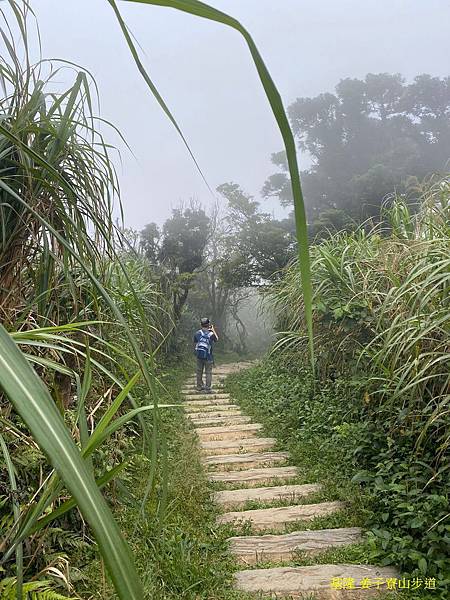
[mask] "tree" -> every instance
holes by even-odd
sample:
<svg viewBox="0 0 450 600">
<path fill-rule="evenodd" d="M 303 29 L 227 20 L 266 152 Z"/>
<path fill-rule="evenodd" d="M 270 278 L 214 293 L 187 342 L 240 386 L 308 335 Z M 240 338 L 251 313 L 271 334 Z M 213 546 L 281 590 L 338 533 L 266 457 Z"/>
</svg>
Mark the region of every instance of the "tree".
<svg viewBox="0 0 450 600">
<path fill-rule="evenodd" d="M 189 306 L 199 316 L 201 312 L 210 315 L 220 331 L 222 339 L 232 345 L 229 335 L 232 324 L 236 329 L 238 341 L 232 346 L 240 353 L 246 352 L 246 327 L 239 315 L 240 308 L 252 293 L 252 288 L 266 284 L 269 279 L 277 277 L 294 255 L 296 242 L 293 222 L 287 220 L 279 221 L 271 218 L 269 214 L 260 211 L 260 204 L 242 190 L 240 186 L 234 183 L 227 183 L 216 188 L 226 201 L 226 205 L 222 207 L 217 204 L 210 215 L 210 233 L 205 252 L 205 260 L 202 267 L 196 275 L 196 284 L 189 298 Z"/>
<path fill-rule="evenodd" d="M 234 279 L 236 283 L 240 280 L 241 285 L 253 286 L 260 285 L 279 274 L 294 256 L 296 243 L 294 223 L 289 219 L 281 220 L 274 219 L 267 213 L 260 212 L 258 203 L 235 183 L 226 183 L 216 188 L 228 202 L 228 214 L 226 218 L 231 245 L 228 252 L 233 259 L 228 265 L 228 277 Z"/>
<path fill-rule="evenodd" d="M 302 174 L 302 179 L 309 221 L 317 227 L 319 215 L 326 211 L 329 218 L 335 216 L 337 226 L 342 223 L 342 210 L 351 219 L 358 221 L 377 216 L 384 196 L 395 189 L 403 193 L 410 176 L 421 178 L 433 171 L 442 170 L 450 156 L 450 77 L 442 79 L 428 75 L 417 76 L 408 86 L 400 74 L 368 74 L 364 80 L 346 78 L 340 81 L 335 90 L 336 94 L 324 93 L 312 98 L 298 98 L 287 110 L 300 149 L 312 158 L 312 166 Z M 268 178 L 263 188 L 264 197 L 277 196 L 285 206 L 292 203 L 289 177 L 284 153 L 275 153 L 271 159 L 280 170 Z"/>
<path fill-rule="evenodd" d="M 196 271 L 200 268 L 203 262 L 205 249 L 209 234 L 210 222 L 209 218 L 201 207 L 193 203 L 187 208 L 182 206 L 173 210 L 172 215 L 164 224 L 161 232 L 156 224 L 152 223 L 145 226 L 141 233 L 141 247 L 144 254 L 152 264 L 157 264 L 163 277 L 165 277 L 166 285 L 172 296 L 174 320 L 178 321 L 193 283 Z"/>
<path fill-rule="evenodd" d="M 220 334 L 221 338 L 227 345 L 230 341 L 227 335 L 229 309 L 229 303 L 231 292 L 242 289 L 242 278 L 235 279 L 229 276 L 237 257 L 227 225 L 226 214 L 221 206 L 217 202 L 210 214 L 210 227 L 208 240 L 205 250 L 205 258 L 203 266 L 196 275 L 195 285 L 189 298 L 189 305 L 197 318 L 206 315 L 210 316 Z"/>
<path fill-rule="evenodd" d="M 160 244 L 161 238 L 161 232 L 157 224 L 152 222 L 146 225 L 140 233 L 140 246 L 144 256 L 148 259 L 151 264 L 156 265 L 159 263 Z"/>
</svg>

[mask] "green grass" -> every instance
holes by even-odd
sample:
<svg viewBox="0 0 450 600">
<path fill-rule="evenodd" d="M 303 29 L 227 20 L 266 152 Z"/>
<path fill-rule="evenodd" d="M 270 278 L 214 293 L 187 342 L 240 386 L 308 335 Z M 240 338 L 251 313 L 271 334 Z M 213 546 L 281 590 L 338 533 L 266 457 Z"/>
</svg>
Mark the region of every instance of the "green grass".
<svg viewBox="0 0 450 600">
<path fill-rule="evenodd" d="M 283 531 L 266 531 L 262 533 L 280 533 L 305 530 L 358 526 L 363 529 L 372 525 L 377 518 L 373 511 L 371 497 L 362 486 L 351 481 L 359 468 L 353 456 L 354 442 L 351 438 L 352 434 L 353 404 L 358 402 L 343 393 L 342 388 L 336 388 L 336 398 L 332 397 L 333 385 L 314 393 L 303 378 L 303 372 L 295 367 L 274 359 L 268 359 L 257 366 L 242 373 L 232 375 L 227 379 L 226 388 L 241 407 L 244 413 L 252 416 L 254 421 L 262 423 L 268 436 L 277 437 L 279 449 L 288 451 L 290 455 L 289 463 L 297 466 L 300 472 L 298 483 L 318 483 L 323 487 L 320 492 L 294 503 L 315 503 L 325 501 L 339 500 L 346 503 L 346 508 L 333 514 L 308 521 L 288 524 Z M 286 564 L 290 566 L 299 566 L 334 563 L 383 564 L 383 555 L 374 551 L 373 539 L 369 536 L 363 538 L 362 543 L 346 547 L 327 550 L 316 554 L 300 553 Z M 381 597 L 385 600 L 446 598 L 446 591 L 442 588 L 436 591 L 422 590 L 391 593 L 386 591 Z M 235 534 L 245 535 L 262 534 L 253 530 L 250 522 L 231 526 Z M 274 504 L 250 502 L 244 507 L 249 509 L 266 508 Z M 267 568 L 280 565 L 268 562 L 257 566 Z M 276 506 L 291 504 L 283 501 Z"/>
<path fill-rule="evenodd" d="M 241 568 L 257 568 L 239 565 L 229 553 L 226 539 L 234 535 L 259 534 L 248 523 L 237 527 L 232 524 L 217 526 L 215 521 L 220 511 L 211 500 L 212 492 L 218 487 L 209 483 L 201 463 L 194 430 L 181 409 L 176 408 L 164 413 L 162 427 L 167 440 L 167 464 L 159 464 L 157 479 L 160 484 L 160 472 L 164 468 L 168 474 L 167 509 L 161 528 L 157 527 L 155 516 L 159 501 L 153 501 L 146 507 L 145 520 L 136 525 L 139 515 L 139 500 L 142 496 L 149 463 L 144 457 L 136 461 L 124 484 L 134 495 L 126 497 L 123 489 L 117 488 L 115 515 L 132 548 L 148 599 L 167 600 L 183 599 L 188 600 L 249 600 L 250 596 L 232 590 L 232 575 Z M 355 494 L 355 485 L 349 482 L 351 473 L 338 468 L 340 463 L 332 459 L 332 453 L 321 452 L 312 445 L 289 441 L 281 435 L 283 446 L 289 449 L 308 481 L 317 481 L 323 485 L 322 491 L 308 497 L 296 500 L 298 504 L 337 500 L 349 501 L 349 507 L 332 515 L 308 521 L 289 524 L 284 532 L 342 527 L 363 526 L 368 510 L 364 494 Z M 292 567 L 336 563 L 360 564 L 375 563 L 370 558 L 370 546 L 364 542 L 340 548 L 331 549 L 315 554 L 299 553 L 283 565 Z M 193 367 L 189 364 L 176 369 L 170 368 L 170 377 L 164 378 L 170 395 L 161 400 L 182 402 L 180 391 L 186 375 Z M 99 587 L 98 582 L 102 580 L 97 566 L 94 562 L 85 585 L 95 599 L 113 598 L 108 587 Z M 386 593 L 380 597 L 384 600 L 423 600 L 440 599 L 439 592 Z M 285 500 L 275 503 L 247 503 L 246 509 L 285 505 Z M 260 421 L 264 419 L 261 398 L 255 398 L 254 414 Z M 238 385 L 238 381 L 253 375 L 249 372 L 230 378 L 227 384 L 230 388 Z M 274 419 L 265 419 L 266 427 L 276 435 Z M 251 412 L 250 402 L 241 392 L 242 403 L 246 405 L 245 412 Z M 280 567 L 280 563 L 264 562 L 258 568 Z M 268 598 L 261 594 L 260 600 Z"/>
<path fill-rule="evenodd" d="M 144 583 L 145 599 L 166 600 L 247 600 L 248 596 L 232 590 L 232 575 L 237 567 L 228 550 L 226 539 L 232 534 L 230 528 L 216 525 L 218 510 L 211 498 L 213 489 L 201 464 L 195 433 L 181 409 L 166 409 L 162 414 L 161 430 L 167 441 L 167 458 L 159 460 L 156 478 L 159 488 L 145 508 L 144 519 L 140 514 L 140 503 L 145 491 L 145 483 L 148 477 L 149 460 L 141 454 L 135 458 L 122 483 L 115 488 L 115 516 L 133 552 L 139 573 Z M 96 599 L 115 598 L 108 583 L 102 584 L 102 576 L 98 562 L 92 560 L 88 565 L 83 565 L 84 587 Z M 167 388 L 167 396 L 162 398 L 160 402 L 182 402 L 180 390 L 186 377 L 193 369 L 189 363 L 176 368 L 170 367 L 168 372 L 170 376 L 163 379 Z M 167 494 L 165 515 L 160 515 L 159 522 L 156 516 L 163 500 L 162 488 L 163 472 L 167 473 Z M 139 437 L 131 442 L 139 447 Z"/>
<path fill-rule="evenodd" d="M 322 488 L 319 493 L 297 500 L 295 504 L 320 502 L 338 500 L 348 503 L 348 512 L 358 517 L 356 525 L 361 526 L 369 509 L 367 505 L 367 499 L 362 492 L 359 486 L 352 483 L 351 479 L 355 473 L 348 470 L 346 465 L 342 466 L 338 452 L 334 453 L 332 445 L 326 447 L 318 445 L 318 439 L 309 439 L 299 438 L 291 423 L 286 421 L 286 415 L 281 412 L 271 410 L 271 405 L 272 398 L 264 398 L 264 386 L 260 384 L 260 388 L 251 386 L 253 382 L 261 378 L 261 366 L 243 373 L 230 376 L 227 381 L 227 389 L 239 403 L 245 414 L 250 414 L 254 420 L 263 424 L 265 433 L 278 439 L 277 449 L 289 452 L 288 464 L 298 466 L 299 474 L 292 483 L 315 483 L 320 484 Z M 269 387 L 266 391 L 276 395 L 276 390 Z M 348 519 L 342 517 L 343 523 Z M 338 526 L 348 526 L 343 524 Z"/>
</svg>

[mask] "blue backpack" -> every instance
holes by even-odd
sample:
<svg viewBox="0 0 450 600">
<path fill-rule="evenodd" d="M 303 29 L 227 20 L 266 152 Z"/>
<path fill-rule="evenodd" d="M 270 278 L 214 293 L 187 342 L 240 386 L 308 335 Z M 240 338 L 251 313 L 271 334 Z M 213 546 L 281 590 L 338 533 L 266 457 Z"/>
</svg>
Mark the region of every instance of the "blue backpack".
<svg viewBox="0 0 450 600">
<path fill-rule="evenodd" d="M 198 333 L 200 334 L 199 338 L 196 344 L 195 351 L 198 359 L 205 360 L 209 358 L 211 351 L 210 333 L 204 333 L 201 329 Z"/>
</svg>

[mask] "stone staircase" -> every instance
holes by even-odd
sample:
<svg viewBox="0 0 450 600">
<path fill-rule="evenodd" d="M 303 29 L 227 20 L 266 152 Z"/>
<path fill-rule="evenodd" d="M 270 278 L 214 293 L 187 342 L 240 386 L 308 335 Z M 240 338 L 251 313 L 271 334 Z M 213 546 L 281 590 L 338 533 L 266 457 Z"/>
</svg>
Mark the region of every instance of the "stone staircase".
<svg viewBox="0 0 450 600">
<path fill-rule="evenodd" d="M 378 595 L 385 590 L 386 581 L 399 576 L 394 568 L 367 565 L 329 564 L 300 567 L 282 566 L 295 558 L 298 552 L 314 553 L 355 543 L 361 540 L 361 530 L 355 527 L 287 532 L 287 528 L 295 527 L 295 523 L 311 521 L 317 517 L 329 515 L 345 507 L 342 502 L 305 503 L 305 499 L 321 490 L 318 484 L 297 484 L 298 469 L 289 465 L 289 454 L 274 450 L 276 439 L 263 436 L 262 425 L 255 423 L 234 404 L 229 394 L 223 393 L 223 381 L 227 375 L 249 366 L 246 362 L 235 365 L 225 365 L 214 370 L 213 384 L 215 393 L 206 395 L 196 391 L 194 379 L 187 383 L 182 391 L 185 399 L 184 408 L 197 433 L 203 463 L 211 481 L 217 482 L 225 489 L 215 492 L 214 499 L 222 510 L 217 523 L 235 526 L 250 523 L 251 534 L 231 537 L 228 546 L 239 564 L 248 568 L 235 573 L 235 588 L 261 598 L 299 598 L 310 597 L 320 599 L 366 598 Z M 267 562 L 282 565 L 274 568 L 257 568 Z M 262 503 L 266 508 L 249 508 L 252 502 Z"/>
</svg>

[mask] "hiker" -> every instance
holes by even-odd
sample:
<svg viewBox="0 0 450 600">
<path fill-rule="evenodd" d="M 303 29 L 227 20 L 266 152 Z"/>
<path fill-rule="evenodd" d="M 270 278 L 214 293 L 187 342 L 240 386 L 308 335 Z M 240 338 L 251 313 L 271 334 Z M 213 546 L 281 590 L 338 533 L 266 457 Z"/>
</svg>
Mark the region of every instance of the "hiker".
<svg viewBox="0 0 450 600">
<path fill-rule="evenodd" d="M 218 336 L 213 326 L 208 318 L 202 318 L 200 322 L 202 327 L 194 334 L 194 348 L 197 359 L 196 382 L 197 390 L 207 393 L 212 393 L 211 387 L 212 383 L 212 368 L 214 363 L 213 354 L 213 344 L 219 340 Z M 206 385 L 203 384 L 203 369 L 205 371 Z"/>
</svg>

